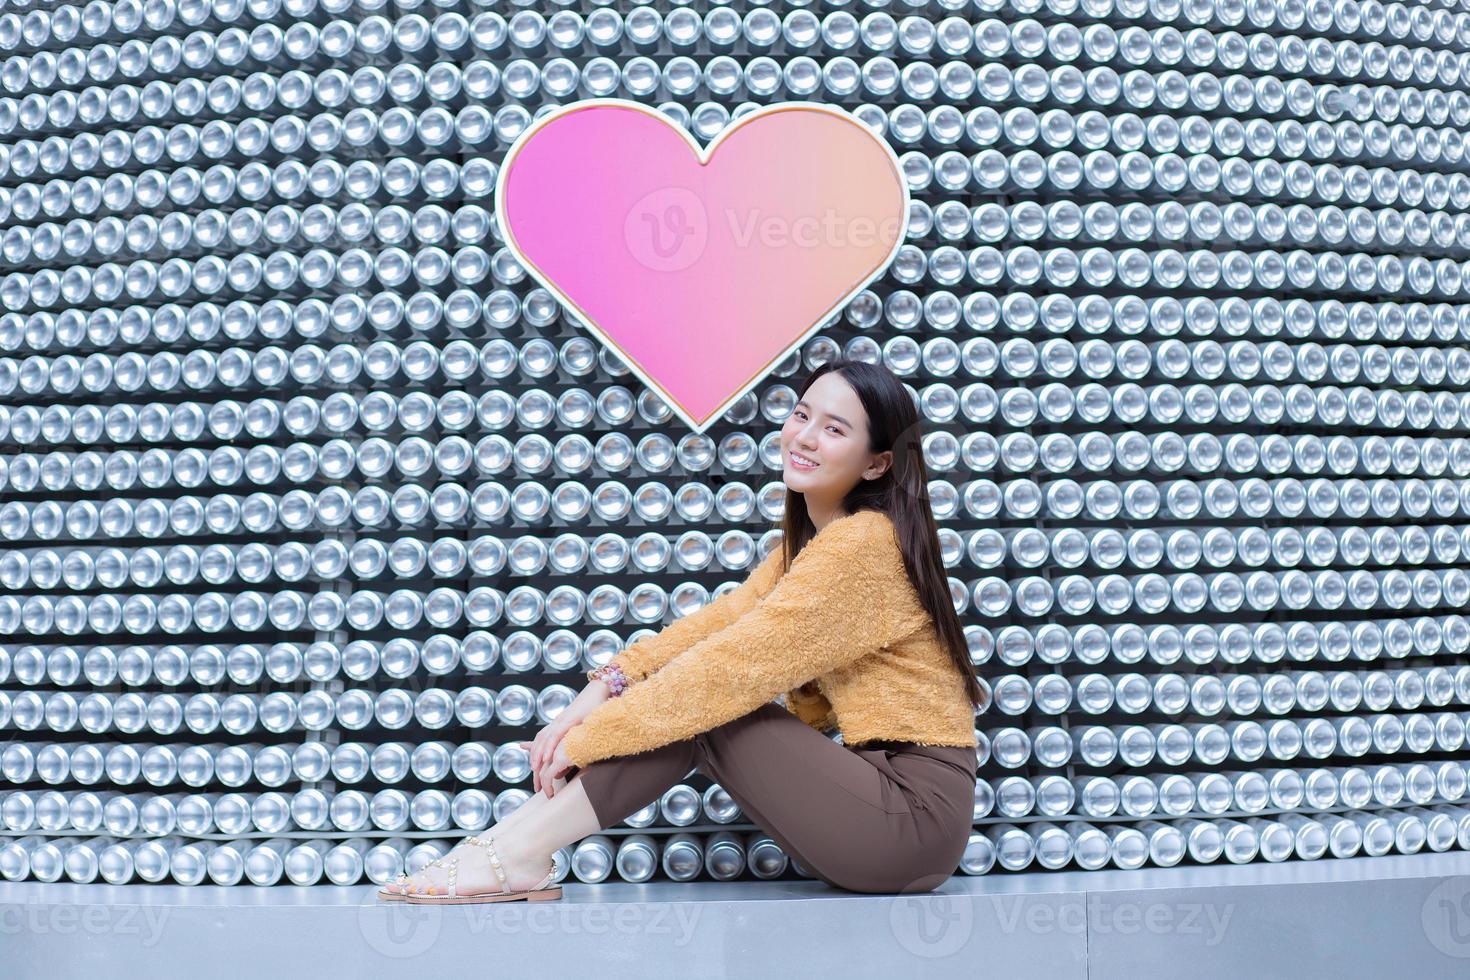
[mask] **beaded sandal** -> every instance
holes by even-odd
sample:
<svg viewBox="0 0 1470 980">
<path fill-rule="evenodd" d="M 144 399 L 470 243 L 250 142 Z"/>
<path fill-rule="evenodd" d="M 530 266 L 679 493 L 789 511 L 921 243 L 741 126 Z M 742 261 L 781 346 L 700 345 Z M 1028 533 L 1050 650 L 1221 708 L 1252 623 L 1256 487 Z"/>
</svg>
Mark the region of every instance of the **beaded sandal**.
<svg viewBox="0 0 1470 980">
<path fill-rule="evenodd" d="M 393 881 L 377 891 L 377 898 L 394 901 L 401 900 L 405 897 L 407 885 L 410 877 L 406 872 L 400 872 Z"/>
<path fill-rule="evenodd" d="M 396 901 L 405 900 L 410 893 L 408 889 L 411 876 L 408 872 L 400 872 L 393 880 L 377 892 L 377 897 L 384 900 Z M 441 857 L 428 862 L 424 867 L 446 867 L 445 859 Z"/>
<path fill-rule="evenodd" d="M 404 891 L 394 896 L 412 904 L 463 904 L 511 901 L 515 900 L 538 901 L 558 900 L 562 897 L 562 886 L 550 884 L 556 875 L 555 861 L 546 876 L 530 889 L 512 892 L 491 838 L 482 838 L 471 835 L 464 838 L 464 842 L 486 848 L 492 867 L 500 881 L 500 891 L 468 894 L 460 894 L 457 890 L 458 857 L 446 857 L 431 863 L 448 869 L 447 894 L 436 894 L 431 885 L 426 892 L 409 892 L 404 884 Z"/>
<path fill-rule="evenodd" d="M 406 899 L 411 875 L 406 872 L 400 872 L 393 881 L 389 883 L 376 893 L 380 899 L 396 901 Z M 444 859 L 440 858 L 429 862 L 424 867 L 444 867 Z"/>
</svg>

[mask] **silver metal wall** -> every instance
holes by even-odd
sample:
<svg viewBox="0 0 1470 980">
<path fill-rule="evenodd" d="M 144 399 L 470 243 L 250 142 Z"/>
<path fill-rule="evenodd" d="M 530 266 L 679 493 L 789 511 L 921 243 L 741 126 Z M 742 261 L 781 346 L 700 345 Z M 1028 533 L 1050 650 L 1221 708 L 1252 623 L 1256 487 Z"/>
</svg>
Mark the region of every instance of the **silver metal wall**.
<svg viewBox="0 0 1470 980">
<path fill-rule="evenodd" d="M 1470 846 L 1466 769 L 1470 578 L 1470 252 L 1470 4 L 1203 0 L 662 5 L 96 0 L 84 6 L 7 0 L 0 11 L 0 852 L 6 878 L 243 883 L 384 880 L 514 809 L 531 790 L 518 746 L 575 694 L 582 670 L 745 576 L 783 499 L 776 434 L 805 371 L 839 351 L 882 360 L 910 382 L 928 420 L 932 497 L 977 664 L 996 700 L 976 724 L 985 757 L 965 871 L 1311 858 Z M 888 272 L 705 436 L 697 436 L 559 310 L 502 245 L 491 199 L 499 159 L 539 112 L 599 95 L 647 101 L 707 140 L 757 104 L 804 98 L 847 107 L 896 148 L 913 194 L 907 243 Z M 561 856 L 580 880 L 785 875 L 787 857 L 699 775 L 618 827 Z"/>
</svg>

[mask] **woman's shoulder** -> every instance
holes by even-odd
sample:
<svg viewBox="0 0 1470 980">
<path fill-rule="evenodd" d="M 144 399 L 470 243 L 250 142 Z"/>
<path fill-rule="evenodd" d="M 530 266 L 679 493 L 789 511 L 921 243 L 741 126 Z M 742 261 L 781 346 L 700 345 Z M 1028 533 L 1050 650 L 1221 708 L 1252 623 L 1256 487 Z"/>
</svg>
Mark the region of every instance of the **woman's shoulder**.
<svg viewBox="0 0 1470 980">
<path fill-rule="evenodd" d="M 866 509 L 832 520 L 803 549 L 802 554 L 809 552 L 839 559 L 873 559 L 883 553 L 898 554 L 901 550 L 896 527 L 890 516 L 881 511 Z"/>
<path fill-rule="evenodd" d="M 838 532 L 842 536 L 849 538 L 857 537 L 867 540 L 882 540 L 889 537 L 897 544 L 897 529 L 891 517 L 884 511 L 872 509 L 862 509 L 831 522 L 825 530 Z"/>
<path fill-rule="evenodd" d="M 830 521 L 799 550 L 792 565 L 799 563 L 805 568 L 837 563 L 856 562 L 867 569 L 875 567 L 877 558 L 897 558 L 901 564 L 902 554 L 896 527 L 890 517 L 884 512 L 866 509 Z M 782 547 L 778 542 L 761 561 L 752 577 L 757 583 L 757 589 L 764 593 L 785 575 Z"/>
<path fill-rule="evenodd" d="M 813 582 L 831 580 L 842 593 L 834 598 L 860 594 L 868 604 L 858 615 L 866 616 L 875 612 L 874 605 L 882 605 L 891 615 L 894 630 L 911 630 L 915 625 L 930 620 L 912 585 L 896 524 L 888 513 L 866 508 L 829 522 L 796 558 L 798 562 L 810 554 L 808 569 Z"/>
</svg>

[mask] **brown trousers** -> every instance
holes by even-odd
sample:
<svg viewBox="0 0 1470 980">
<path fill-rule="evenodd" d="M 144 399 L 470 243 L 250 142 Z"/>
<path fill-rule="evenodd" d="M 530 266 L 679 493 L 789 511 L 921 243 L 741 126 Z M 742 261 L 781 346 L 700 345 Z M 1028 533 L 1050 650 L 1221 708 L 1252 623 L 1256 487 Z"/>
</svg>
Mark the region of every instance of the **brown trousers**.
<svg viewBox="0 0 1470 980">
<path fill-rule="evenodd" d="M 696 768 L 720 784 L 741 809 L 791 856 L 829 885 L 849 891 L 880 893 L 927 892 L 940 885 L 956 871 L 972 830 L 977 760 L 973 748 L 922 746 L 909 742 L 868 742 L 854 747 L 836 743 L 773 701 L 742 717 L 691 738 L 641 753 L 598 760 L 577 771 L 601 827 L 610 828 L 686 778 Z"/>
</svg>

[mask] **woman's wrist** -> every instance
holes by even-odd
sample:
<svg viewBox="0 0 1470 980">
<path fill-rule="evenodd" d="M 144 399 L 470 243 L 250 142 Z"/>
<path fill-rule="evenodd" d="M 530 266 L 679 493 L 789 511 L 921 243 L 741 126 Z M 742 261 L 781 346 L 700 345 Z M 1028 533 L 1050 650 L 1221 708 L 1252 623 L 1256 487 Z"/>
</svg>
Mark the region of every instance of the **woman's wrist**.
<svg viewBox="0 0 1470 980">
<path fill-rule="evenodd" d="M 619 666 L 614 662 L 609 663 L 587 672 L 589 683 L 604 685 L 610 698 L 622 695 L 630 682 Z"/>
</svg>

